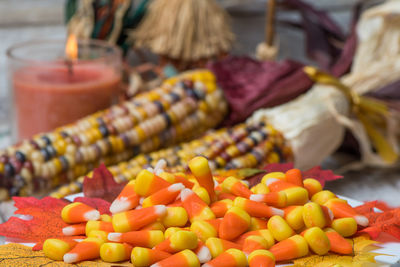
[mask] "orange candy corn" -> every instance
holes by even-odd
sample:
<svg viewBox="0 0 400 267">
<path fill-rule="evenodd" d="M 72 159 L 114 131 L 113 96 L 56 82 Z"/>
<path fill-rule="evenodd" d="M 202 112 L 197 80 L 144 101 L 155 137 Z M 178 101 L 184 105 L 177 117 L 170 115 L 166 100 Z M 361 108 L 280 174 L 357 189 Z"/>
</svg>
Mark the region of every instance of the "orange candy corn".
<svg viewBox="0 0 400 267">
<path fill-rule="evenodd" d="M 305 239 L 300 235 L 294 235 L 272 246 L 269 250 L 275 257 L 276 261 L 280 261 L 289 260 L 305 256 L 309 253 L 309 250 L 308 245 Z"/>
<path fill-rule="evenodd" d="M 175 183 L 177 184 L 173 184 L 166 188 L 164 188 L 149 196 L 143 200 L 142 205 L 144 207 L 148 207 L 156 205 L 163 204 L 165 205 L 174 202 L 175 200 L 183 189 L 184 189 L 184 185 L 181 183 Z"/>
<path fill-rule="evenodd" d="M 308 178 L 304 180 L 303 179 L 304 188 L 308 191 L 309 195 L 310 198 L 316 194 L 317 193 L 321 191 L 322 191 L 322 187 L 321 183 L 317 180 L 312 178 Z"/>
<path fill-rule="evenodd" d="M 272 253 L 267 250 L 256 250 L 249 254 L 248 261 L 249 267 L 275 267 L 275 257 Z"/>
<path fill-rule="evenodd" d="M 221 186 L 224 191 L 235 195 L 238 196 L 246 198 L 249 198 L 252 193 L 249 188 L 245 185 L 238 179 L 235 178 L 231 176 L 229 177 L 228 177 L 222 182 Z"/>
<path fill-rule="evenodd" d="M 214 180 L 209 166 L 208 161 L 206 158 L 198 156 L 190 160 L 188 164 L 189 168 L 196 179 L 200 185 L 206 189 L 211 199 L 211 203 L 217 200 L 217 198 L 216 194 L 214 190 Z"/>
<path fill-rule="evenodd" d="M 132 264 L 136 267 L 146 267 L 169 257 L 173 255 L 168 253 L 167 252 L 140 247 L 134 247 L 131 254 L 131 260 Z"/>
<path fill-rule="evenodd" d="M 164 235 L 162 231 L 156 230 L 142 230 L 140 231 L 135 231 L 123 233 L 109 233 L 108 236 L 108 240 L 113 242 L 128 243 L 135 247 L 137 246 L 141 247 L 152 248 L 157 245 L 164 241 Z"/>
<path fill-rule="evenodd" d="M 352 207 L 348 204 L 338 199 L 329 199 L 324 205 L 328 207 L 333 213 L 336 219 L 337 218 L 342 218 L 351 217 L 355 219 L 358 225 L 364 226 L 364 227 L 368 226 L 369 222 L 367 218 L 365 216 L 357 214 L 353 207 Z"/>
<path fill-rule="evenodd" d="M 271 191 L 272 192 L 281 192 L 281 191 L 286 193 L 287 201 L 287 205 L 302 205 L 308 202 L 309 200 L 308 191 L 304 188 L 288 182 L 280 180 L 280 179 L 271 178 L 266 181 L 266 184 Z"/>
<path fill-rule="evenodd" d="M 327 236 L 326 234 L 321 228 L 317 227 L 313 227 L 306 230 L 302 233 L 303 238 L 304 237 L 308 244 L 311 250 L 315 253 L 319 255 L 323 255 L 327 254 L 331 247 L 330 241 Z"/>
<path fill-rule="evenodd" d="M 157 205 L 151 207 L 133 210 L 128 211 L 116 214 L 113 216 L 112 221 L 113 227 L 116 232 L 125 232 L 134 231 L 139 229 L 151 223 L 152 223 L 166 215 L 167 210 L 164 205 Z"/>
<path fill-rule="evenodd" d="M 165 227 L 161 222 L 157 221 L 155 222 L 154 222 L 139 229 L 140 230 L 156 230 L 165 231 Z"/>
<path fill-rule="evenodd" d="M 289 206 L 284 209 L 285 214 L 284 217 L 284 218 L 291 228 L 296 231 L 303 229 L 305 226 L 303 218 L 303 206 Z"/>
<path fill-rule="evenodd" d="M 233 205 L 233 201 L 230 199 L 223 199 L 225 200 L 220 200 L 215 202 L 210 205 L 211 209 L 217 218 L 223 217 L 230 207 L 231 208 Z"/>
<path fill-rule="evenodd" d="M 219 236 L 223 239 L 228 240 L 232 240 L 236 238 L 249 229 L 251 219 L 248 213 L 242 209 L 238 207 L 233 207 L 228 210 L 223 219 L 219 227 Z"/>
<path fill-rule="evenodd" d="M 95 209 L 83 203 L 79 202 L 75 202 L 65 206 L 62 210 L 61 215 L 62 219 L 67 223 L 78 223 L 85 222 L 91 220 L 99 220 L 100 218 L 100 212 Z"/>
<path fill-rule="evenodd" d="M 190 231 L 194 232 L 198 237 L 198 238 L 204 242 L 209 238 L 212 237 L 217 237 L 218 235 L 219 227 L 222 220 L 220 219 L 211 219 L 213 220 L 196 221 L 192 223 L 190 227 Z"/>
<path fill-rule="evenodd" d="M 222 200 L 229 199 L 233 201 L 236 197 L 235 195 L 228 193 L 227 193 L 222 192 L 218 194 L 218 200 Z"/>
<path fill-rule="evenodd" d="M 284 216 L 284 211 L 279 209 L 268 206 L 262 203 L 261 203 L 247 199 L 241 197 L 237 197 L 234 202 L 233 201 L 234 206 L 242 208 L 245 211 L 251 216 L 260 218 L 271 217 L 275 215 L 282 216 Z"/>
<path fill-rule="evenodd" d="M 254 250 L 263 249 L 268 249 L 269 247 L 268 241 L 261 236 L 258 236 L 254 235 L 246 238 L 244 243 L 243 246 L 243 252 L 247 254 L 247 255 L 254 251 Z"/>
<path fill-rule="evenodd" d="M 322 208 L 319 204 L 313 202 L 309 202 L 303 206 L 303 219 L 306 227 L 308 228 L 315 227 L 324 228 L 328 223 L 324 212 Z"/>
<path fill-rule="evenodd" d="M 141 196 L 146 197 L 150 196 L 158 191 L 171 185 L 172 184 L 163 179 L 155 175 L 151 172 L 147 170 L 143 170 L 136 176 L 135 188 L 134 188 L 136 193 Z"/>
<path fill-rule="evenodd" d="M 110 207 L 110 212 L 114 214 L 115 213 L 117 213 L 133 209 L 139 205 L 140 196 L 135 192 L 135 180 L 131 180 L 123 189 L 116 199 L 113 201 Z"/>
<path fill-rule="evenodd" d="M 76 246 L 77 242 L 72 240 L 51 239 L 46 239 L 43 245 L 43 251 L 46 257 L 50 258 L 50 259 L 59 261 L 63 260 L 63 256 L 67 253 L 74 247 Z"/>
<path fill-rule="evenodd" d="M 202 220 L 215 219 L 215 215 L 214 214 L 208 205 L 198 196 L 191 190 L 186 188 L 181 191 L 181 197 L 183 205 L 189 216 L 191 222 L 198 220 Z"/>
<path fill-rule="evenodd" d="M 201 263 L 205 263 L 211 260 L 212 258 L 211 252 L 210 251 L 206 245 L 200 239 L 198 242 L 198 246 L 193 250 L 197 256 L 200 262 Z"/>
<path fill-rule="evenodd" d="M 189 250 L 186 249 L 169 257 L 154 264 L 150 266 L 153 267 L 199 267 L 200 263 L 196 255 L 193 251 Z"/>
<path fill-rule="evenodd" d="M 240 250 L 242 249 L 242 245 L 232 242 L 222 239 L 214 237 L 210 237 L 206 242 L 206 245 L 210 251 L 213 258 L 217 257 L 219 255 L 225 251 L 231 248 L 235 248 Z"/>
<path fill-rule="evenodd" d="M 353 248 L 351 244 L 347 240 L 334 230 L 329 228 L 325 230 L 325 232 L 331 244 L 330 251 L 340 254 L 350 254 L 353 252 Z"/>
<path fill-rule="evenodd" d="M 183 173 L 179 174 L 181 173 L 177 173 L 175 174 L 174 175 L 175 179 L 174 183 L 181 183 L 187 188 L 192 189 L 195 184 L 193 182 L 189 181 Z"/>
<path fill-rule="evenodd" d="M 131 256 L 131 252 L 133 248 L 132 246 L 126 243 L 104 243 L 100 248 L 100 256 L 103 261 L 108 262 L 119 262 L 127 260 L 129 260 Z"/>
<path fill-rule="evenodd" d="M 282 191 L 283 192 L 272 192 L 265 194 L 252 194 L 249 198 L 250 200 L 264 203 L 268 205 L 280 208 L 287 206 L 287 198 L 286 193 Z"/>
<path fill-rule="evenodd" d="M 79 243 L 71 250 L 63 256 L 63 258 L 64 262 L 69 263 L 74 263 L 86 260 L 96 259 L 100 257 L 100 248 L 104 241 L 98 238 L 92 237 L 88 237 Z"/>
<path fill-rule="evenodd" d="M 67 236 L 80 235 L 84 235 L 85 233 L 86 223 L 82 223 L 78 224 L 75 224 L 67 226 L 62 229 L 63 234 Z"/>
<path fill-rule="evenodd" d="M 324 205 L 329 199 L 333 199 L 338 197 L 332 192 L 328 190 L 323 190 L 316 193 L 311 197 L 311 201 L 317 203 L 321 205 Z"/>
<path fill-rule="evenodd" d="M 295 234 L 293 230 L 283 218 L 279 216 L 274 216 L 269 219 L 268 224 L 268 228 L 275 239 L 275 240 L 280 241 L 284 240 Z"/>
<path fill-rule="evenodd" d="M 170 236 L 169 238 L 160 243 L 156 246 L 153 249 L 160 250 L 170 253 L 174 253 L 187 249 L 194 249 L 197 247 L 198 243 L 198 239 L 195 233 L 194 233 L 190 231 L 178 231 Z"/>
<path fill-rule="evenodd" d="M 212 260 L 201 266 L 204 267 L 218 267 L 222 266 L 227 267 L 246 267 L 247 265 L 247 260 L 245 254 L 241 251 L 237 249 L 231 248 L 233 249 L 229 249 L 222 253 Z"/>
<path fill-rule="evenodd" d="M 97 221 L 88 221 L 86 225 L 85 230 L 86 236 L 88 236 L 92 230 L 99 230 L 107 232 L 114 232 L 113 226 L 111 222 Z"/>
<path fill-rule="evenodd" d="M 286 181 L 295 185 L 303 187 L 303 183 L 302 174 L 300 170 L 298 169 L 293 169 L 289 170 L 285 173 Z"/>
</svg>

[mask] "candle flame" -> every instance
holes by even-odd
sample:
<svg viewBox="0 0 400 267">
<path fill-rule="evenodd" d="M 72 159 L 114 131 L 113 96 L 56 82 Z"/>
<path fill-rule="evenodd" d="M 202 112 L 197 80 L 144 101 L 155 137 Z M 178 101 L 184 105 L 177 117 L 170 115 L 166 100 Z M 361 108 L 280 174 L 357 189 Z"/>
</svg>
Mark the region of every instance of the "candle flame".
<svg viewBox="0 0 400 267">
<path fill-rule="evenodd" d="M 78 48 L 77 39 L 75 35 L 74 34 L 70 34 L 67 41 L 65 50 L 66 58 L 72 60 L 77 59 L 78 55 Z"/>
</svg>

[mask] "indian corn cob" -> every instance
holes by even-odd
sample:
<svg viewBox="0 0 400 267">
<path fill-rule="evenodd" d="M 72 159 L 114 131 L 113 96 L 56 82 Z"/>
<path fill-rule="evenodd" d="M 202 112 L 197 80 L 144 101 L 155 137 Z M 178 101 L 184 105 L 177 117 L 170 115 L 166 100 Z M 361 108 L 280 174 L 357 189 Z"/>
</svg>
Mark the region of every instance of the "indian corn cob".
<svg viewBox="0 0 400 267">
<path fill-rule="evenodd" d="M 281 133 L 275 130 L 271 125 L 263 123 L 258 123 L 254 124 L 240 124 L 230 128 L 225 128 L 212 131 L 201 138 L 147 154 L 141 154 L 126 162 L 122 162 L 117 165 L 108 168 L 113 175 L 115 180 L 119 183 L 134 179 L 143 167 L 155 167 L 156 163 L 161 159 L 165 160 L 167 164 L 166 171 L 175 172 L 183 172 L 188 170 L 187 163 L 191 158 L 200 155 L 207 157 L 212 170 L 225 169 L 248 168 L 260 166 L 267 163 L 290 161 L 292 158 L 290 149 L 287 145 Z M 61 197 L 81 191 L 84 175 L 68 185 L 63 186 L 51 195 L 54 197 Z M 91 173 L 87 174 L 90 178 Z"/>
<path fill-rule="evenodd" d="M 127 160 L 138 154 L 151 152 L 161 147 L 192 139 L 200 135 L 220 122 L 226 113 L 226 104 L 221 90 L 217 88 L 215 78 L 211 72 L 204 70 L 200 70 L 184 73 L 177 77 L 167 80 L 159 87 L 104 110 L 83 118 L 75 123 L 58 128 L 52 132 L 36 135 L 32 139 L 23 141 L 0 152 L 0 201 L 16 195 L 29 195 L 50 189 L 73 180 L 89 172 L 101 162 L 110 165 Z"/>
</svg>

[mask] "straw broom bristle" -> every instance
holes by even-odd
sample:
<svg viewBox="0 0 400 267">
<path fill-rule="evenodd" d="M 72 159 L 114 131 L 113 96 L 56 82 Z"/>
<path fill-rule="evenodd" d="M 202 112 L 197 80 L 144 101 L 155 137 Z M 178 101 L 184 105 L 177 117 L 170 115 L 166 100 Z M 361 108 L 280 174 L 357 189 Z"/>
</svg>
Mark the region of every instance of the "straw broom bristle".
<svg viewBox="0 0 400 267">
<path fill-rule="evenodd" d="M 212 0 L 156 0 L 150 5 L 148 13 L 135 32 L 130 34 L 136 46 L 148 48 L 154 53 L 170 58 L 189 62 L 217 56 L 230 50 L 234 40 L 234 36 L 231 30 L 229 20 L 227 13 Z"/>
</svg>

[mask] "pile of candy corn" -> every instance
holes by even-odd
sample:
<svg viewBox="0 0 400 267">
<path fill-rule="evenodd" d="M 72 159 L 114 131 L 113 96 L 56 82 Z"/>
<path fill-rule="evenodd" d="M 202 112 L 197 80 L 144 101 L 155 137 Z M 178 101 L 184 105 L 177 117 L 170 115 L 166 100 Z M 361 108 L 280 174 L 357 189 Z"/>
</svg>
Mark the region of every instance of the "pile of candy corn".
<svg viewBox="0 0 400 267">
<path fill-rule="evenodd" d="M 311 178 L 303 179 L 301 172 L 297 169 L 290 170 L 285 173 L 277 172 L 266 174 L 259 184 L 249 188 L 245 181 L 232 177 L 213 177 L 207 160 L 203 157 L 195 157 L 189 162 L 190 174 L 164 172 L 161 168 L 142 170 L 134 181 L 129 182 L 110 206 L 112 216 L 102 215 L 96 210 L 80 202 L 75 202 L 64 207 L 61 215 L 64 221 L 72 225 L 62 229 L 65 235 L 84 235 L 88 237 L 80 242 L 51 239 L 46 240 L 43 247 L 45 255 L 52 259 L 72 263 L 100 258 L 106 262 L 118 262 L 130 260 L 134 266 L 170 267 L 221 266 L 229 267 L 244 266 L 271 267 L 277 262 L 292 260 L 312 253 L 322 255 L 329 253 L 348 254 L 353 253 L 351 244 L 346 238 L 355 234 L 359 225 L 368 226 L 368 218 L 358 214 L 348 203 L 331 192 L 323 189 L 318 181 Z"/>
</svg>

